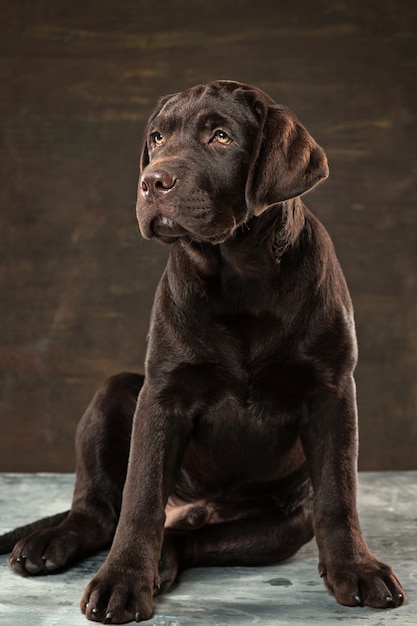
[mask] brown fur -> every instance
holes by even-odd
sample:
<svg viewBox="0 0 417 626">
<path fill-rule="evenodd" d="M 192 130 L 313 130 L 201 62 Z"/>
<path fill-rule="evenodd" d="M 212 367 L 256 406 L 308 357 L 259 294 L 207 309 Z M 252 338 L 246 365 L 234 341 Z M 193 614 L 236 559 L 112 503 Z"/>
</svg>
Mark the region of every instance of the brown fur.
<svg viewBox="0 0 417 626">
<path fill-rule="evenodd" d="M 284 560 L 315 535 L 319 551 L 319 572 L 338 602 L 350 606 L 397 607 L 405 600 L 404 591 L 390 568 L 374 559 L 362 536 L 356 505 L 357 417 L 353 373 L 356 362 L 356 342 L 351 301 L 333 246 L 323 226 L 307 209 L 299 198 L 329 174 L 325 154 L 291 111 L 256 88 L 229 81 L 216 81 L 163 99 L 149 120 L 142 157 L 136 214 L 143 236 L 172 244 L 168 264 L 157 289 L 151 320 L 145 377 L 124 373 L 110 378 L 97 393 L 81 421 L 77 433 L 76 482 L 71 510 L 57 519 L 14 531 L 0 540 L 3 551 L 20 538 L 10 557 L 10 565 L 19 574 L 41 574 L 59 570 L 113 542 L 107 559 L 85 592 L 80 607 L 89 619 L 111 623 L 146 620 L 152 615 L 152 595 L 171 586 L 180 570 L 188 566 L 229 564 L 258 565 Z"/>
</svg>

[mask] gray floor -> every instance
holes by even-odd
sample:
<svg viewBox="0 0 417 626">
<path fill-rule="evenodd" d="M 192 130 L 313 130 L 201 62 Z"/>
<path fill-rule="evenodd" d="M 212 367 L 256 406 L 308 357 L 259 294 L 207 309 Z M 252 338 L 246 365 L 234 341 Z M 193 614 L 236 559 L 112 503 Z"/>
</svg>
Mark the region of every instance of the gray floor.
<svg viewBox="0 0 417 626">
<path fill-rule="evenodd" d="M 368 473 L 360 475 L 359 503 L 363 528 L 369 544 L 375 554 L 394 568 L 409 597 L 408 604 L 396 610 L 382 611 L 363 608 L 350 609 L 338 605 L 326 591 L 317 573 L 317 553 L 314 541 L 306 546 L 292 559 L 278 566 L 259 568 L 211 568 L 190 570 L 184 573 L 175 589 L 171 593 L 156 599 L 154 617 L 145 623 L 150 626 L 193 626 L 197 624 L 219 626 L 239 625 L 306 624 L 338 625 L 348 621 L 350 626 L 417 625 L 417 472 L 402 473 Z M 0 626 L 84 626 L 88 623 L 79 611 L 78 605 L 83 589 L 103 560 L 104 555 L 99 555 L 64 574 L 41 578 L 21 578 L 13 574 L 7 565 L 7 557 L 0 557 Z M 73 475 L 34 475 L 0 474 L 0 533 L 33 519 L 68 508 L 73 482 Z"/>
</svg>

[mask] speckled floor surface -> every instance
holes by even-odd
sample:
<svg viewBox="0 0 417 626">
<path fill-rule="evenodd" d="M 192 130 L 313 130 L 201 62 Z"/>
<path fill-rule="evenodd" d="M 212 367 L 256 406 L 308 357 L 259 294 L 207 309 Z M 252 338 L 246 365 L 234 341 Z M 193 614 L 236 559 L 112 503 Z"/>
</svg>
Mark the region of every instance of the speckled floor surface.
<svg viewBox="0 0 417 626">
<path fill-rule="evenodd" d="M 154 616 L 144 624 L 151 626 L 201 626 L 313 624 L 328 626 L 348 622 L 350 626 L 417 625 L 417 472 L 397 473 L 364 473 L 360 475 L 359 505 L 363 529 L 371 549 L 378 557 L 392 566 L 405 588 L 409 599 L 406 605 L 397 610 L 381 611 L 363 608 L 346 608 L 338 605 L 325 589 L 317 573 L 317 550 L 313 540 L 293 558 L 278 566 L 258 568 L 205 568 L 185 571 L 173 592 L 156 599 Z M 40 578 L 19 578 L 8 568 L 6 556 L 0 557 L 0 626 L 86 626 L 89 622 L 80 614 L 78 606 L 84 588 L 105 558 L 102 553 L 64 574 Z M 73 475 L 38 474 L 34 475 L 0 474 L 0 533 L 37 518 L 67 509 L 71 498 Z"/>
</svg>

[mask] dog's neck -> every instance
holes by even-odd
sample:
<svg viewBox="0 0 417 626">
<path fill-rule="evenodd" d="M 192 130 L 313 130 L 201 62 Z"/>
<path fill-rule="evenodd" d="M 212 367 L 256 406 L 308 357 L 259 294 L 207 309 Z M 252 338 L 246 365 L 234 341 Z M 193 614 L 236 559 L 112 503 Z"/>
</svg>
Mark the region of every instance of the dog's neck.
<svg viewBox="0 0 417 626">
<path fill-rule="evenodd" d="M 299 197 L 271 206 L 259 216 L 250 216 L 246 222 L 235 231 L 234 235 L 224 242 L 216 245 L 184 241 L 178 242 L 193 265 L 204 277 L 211 278 L 225 272 L 229 274 L 234 273 L 242 278 L 258 280 L 261 273 L 264 277 L 269 274 L 276 275 L 282 258 L 289 249 L 295 246 L 305 223 L 305 213 L 304 206 Z"/>
<path fill-rule="evenodd" d="M 173 300 L 183 303 L 190 298 L 201 300 L 206 315 L 209 309 L 216 318 L 238 317 L 245 319 L 249 316 L 258 318 L 277 309 L 278 302 L 281 297 L 280 285 L 285 279 L 288 267 L 302 262 L 304 255 L 298 253 L 299 246 L 303 246 L 305 225 L 307 211 L 299 198 L 272 206 L 259 216 L 253 217 L 229 240 L 218 245 L 181 240 L 174 243 L 168 260 L 165 278 Z"/>
</svg>

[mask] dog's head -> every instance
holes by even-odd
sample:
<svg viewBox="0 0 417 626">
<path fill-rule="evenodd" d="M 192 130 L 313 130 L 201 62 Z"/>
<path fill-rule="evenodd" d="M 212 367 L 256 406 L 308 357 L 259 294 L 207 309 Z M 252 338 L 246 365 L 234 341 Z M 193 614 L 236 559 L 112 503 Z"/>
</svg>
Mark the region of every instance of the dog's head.
<svg viewBox="0 0 417 626">
<path fill-rule="evenodd" d="M 163 98 L 149 120 L 141 157 L 141 172 L 138 189 L 137 215 L 142 235 L 146 238 L 155 237 L 168 243 L 184 236 L 199 241 L 219 243 L 234 235 L 235 230 L 253 216 L 258 216 L 270 206 L 304 194 L 329 175 L 325 153 L 287 107 L 277 104 L 266 94 L 257 88 L 231 81 L 215 81 Z"/>
</svg>

